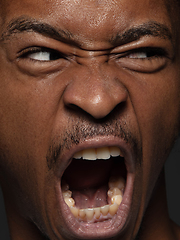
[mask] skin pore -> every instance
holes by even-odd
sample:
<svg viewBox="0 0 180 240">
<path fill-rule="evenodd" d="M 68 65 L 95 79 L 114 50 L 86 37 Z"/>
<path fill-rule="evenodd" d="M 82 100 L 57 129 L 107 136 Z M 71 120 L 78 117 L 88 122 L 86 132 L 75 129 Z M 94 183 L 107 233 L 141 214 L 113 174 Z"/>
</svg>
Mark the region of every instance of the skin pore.
<svg viewBox="0 0 180 240">
<path fill-rule="evenodd" d="M 180 229 L 169 219 L 166 199 L 165 184 L 163 166 L 179 133 L 180 105 L 180 70 L 179 33 L 178 29 L 179 21 L 177 6 L 173 1 L 148 0 L 62 0 L 1 0 L 0 5 L 0 74 L 0 181 L 4 196 L 9 227 L 12 240 L 44 240 L 106 239 L 129 240 L 150 240 L 154 239 L 171 240 L 180 239 Z M 69 184 L 77 205 L 84 209 L 87 201 L 87 208 L 102 207 L 106 199 L 107 186 L 111 174 L 120 175 L 125 179 L 122 201 L 115 215 L 89 221 L 73 216 L 63 197 L 63 180 Z M 76 159 L 74 155 L 91 148 L 95 152 L 99 149 L 111 149 L 112 146 L 121 150 L 117 159 L 89 161 Z M 112 173 L 109 172 L 112 166 Z"/>
</svg>

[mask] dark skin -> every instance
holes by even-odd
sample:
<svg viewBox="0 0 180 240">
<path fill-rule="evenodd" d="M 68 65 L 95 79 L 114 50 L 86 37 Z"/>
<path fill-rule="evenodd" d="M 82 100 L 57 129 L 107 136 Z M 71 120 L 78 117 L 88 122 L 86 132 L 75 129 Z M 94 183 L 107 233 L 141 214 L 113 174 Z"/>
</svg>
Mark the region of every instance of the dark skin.
<svg viewBox="0 0 180 240">
<path fill-rule="evenodd" d="M 179 32 L 176 28 L 179 22 L 177 6 L 169 0 L 170 5 L 160 0 L 126 0 L 112 1 L 38 0 L 2 0 L 0 4 L 1 13 L 0 26 L 0 126 L 0 174 L 10 232 L 13 240 L 33 240 L 94 239 L 149 240 L 153 239 L 174 240 L 180 239 L 180 230 L 169 218 L 167 208 L 163 167 L 180 130 L 179 122 L 180 116 L 180 71 Z M 90 148 L 99 148 L 106 146 L 117 146 L 123 149 L 127 166 L 127 193 L 117 213 L 109 222 L 86 224 L 75 219 L 62 199 L 61 178 L 73 155 L 80 150 Z"/>
</svg>

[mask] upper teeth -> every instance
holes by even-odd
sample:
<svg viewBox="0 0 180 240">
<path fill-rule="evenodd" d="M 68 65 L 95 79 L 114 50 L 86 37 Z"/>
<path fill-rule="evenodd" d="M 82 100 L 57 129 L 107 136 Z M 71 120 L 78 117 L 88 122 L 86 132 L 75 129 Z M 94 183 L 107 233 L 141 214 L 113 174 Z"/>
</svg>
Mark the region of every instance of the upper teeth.
<svg viewBox="0 0 180 240">
<path fill-rule="evenodd" d="M 95 148 L 86 149 L 78 152 L 74 154 L 73 158 L 77 159 L 81 159 L 91 160 L 104 159 L 104 160 L 108 159 L 112 156 L 113 157 L 122 156 L 122 154 L 119 148 L 114 146 L 113 147 L 109 147 Z"/>
</svg>

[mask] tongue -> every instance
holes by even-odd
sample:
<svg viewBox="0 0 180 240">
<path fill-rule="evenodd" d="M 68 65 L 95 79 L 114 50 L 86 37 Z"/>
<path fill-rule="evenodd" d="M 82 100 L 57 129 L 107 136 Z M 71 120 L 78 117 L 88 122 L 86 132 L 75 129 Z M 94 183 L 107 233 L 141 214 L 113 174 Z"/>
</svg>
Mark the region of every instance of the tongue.
<svg viewBox="0 0 180 240">
<path fill-rule="evenodd" d="M 80 192 L 81 191 L 73 191 L 73 196 L 72 196 L 76 203 L 76 207 L 80 208 L 80 209 L 100 207 L 105 205 L 108 203 L 107 196 L 107 190 L 108 190 L 107 186 L 103 186 L 97 189 L 85 189 Z"/>
<path fill-rule="evenodd" d="M 73 159 L 71 163 L 64 173 L 63 175 L 63 179 L 69 186 L 69 188 L 72 193 L 72 198 L 74 199 L 76 207 L 80 208 L 80 209 L 101 207 L 109 203 L 110 200 L 107 195 L 107 192 L 109 189 L 108 183 L 111 176 L 121 176 L 126 180 L 126 169 L 123 160 L 118 157 L 116 158 L 111 158 L 107 160 L 81 160 Z"/>
<path fill-rule="evenodd" d="M 64 180 L 68 183 L 71 190 L 76 191 L 82 191 L 80 192 L 87 190 L 85 195 L 92 196 L 98 188 L 106 184 L 107 185 L 109 179 L 110 173 L 112 169 L 113 161 L 112 159 L 106 160 L 95 160 L 97 161 L 89 160 L 81 160 L 73 159 L 71 164 L 70 165 L 66 170 L 63 176 Z"/>
</svg>

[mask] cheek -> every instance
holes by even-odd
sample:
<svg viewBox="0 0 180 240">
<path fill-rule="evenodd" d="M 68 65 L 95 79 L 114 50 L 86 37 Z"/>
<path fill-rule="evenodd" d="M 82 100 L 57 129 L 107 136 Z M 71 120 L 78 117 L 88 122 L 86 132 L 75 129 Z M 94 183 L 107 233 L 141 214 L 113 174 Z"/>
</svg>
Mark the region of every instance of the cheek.
<svg viewBox="0 0 180 240">
<path fill-rule="evenodd" d="M 175 71 L 170 68 L 163 72 L 154 74 L 153 76 L 148 78 L 144 78 L 145 82 L 144 86 L 140 85 L 137 89 L 139 92 L 134 100 L 134 105 L 137 117 L 139 124 L 140 132 L 142 140 L 143 165 L 143 182 L 144 194 L 148 194 L 146 195 L 149 196 L 153 189 L 164 164 L 178 135 L 179 131 L 180 103 L 180 99 L 179 90 L 180 88 L 179 77 L 177 74 L 177 69 Z"/>
<path fill-rule="evenodd" d="M 6 189 L 11 196 L 12 204 L 18 203 L 20 208 L 22 211 L 24 204 L 28 208 L 30 208 L 30 202 L 35 203 L 40 206 L 41 199 L 44 194 L 42 191 L 45 179 L 45 175 L 48 171 L 47 169 L 46 154 L 48 150 L 49 140 L 52 129 L 55 112 L 54 108 L 56 105 L 54 100 L 48 102 L 46 98 L 51 97 L 53 91 L 46 87 L 48 85 L 32 81 L 24 85 L 25 81 L 18 81 L 15 75 L 13 79 L 5 74 L 1 80 L 0 97 L 0 174 L 3 189 Z"/>
<path fill-rule="evenodd" d="M 31 78 L 30 79 L 26 76 L 21 76 L 17 75 L 15 70 L 14 76 L 11 71 L 10 76 L 3 74 L 0 89 L 0 117 L 1 121 L 0 128 L 0 146 L 5 146 L 1 149 L 12 148 L 12 151 L 22 152 L 27 151 L 27 154 L 31 149 L 36 152 L 41 144 L 45 147 L 44 145 L 47 140 L 48 135 L 50 134 L 57 108 L 59 97 L 55 93 L 53 84 L 51 84 L 51 80 L 47 81 L 40 80 Z M 12 80 L 13 75 L 14 77 Z"/>
<path fill-rule="evenodd" d="M 148 144 L 153 144 L 155 149 L 157 148 L 166 150 L 167 146 L 172 144 L 173 139 L 177 136 L 180 129 L 179 121 L 180 113 L 180 96 L 179 92 L 180 86 L 180 77 L 176 68 L 172 68 L 171 66 L 157 73 L 150 75 L 143 74 L 137 79 L 136 84 L 133 90 L 134 92 L 132 95 L 132 100 L 142 136 L 143 143 L 145 148 L 148 148 Z M 153 151 L 153 149 L 150 150 Z"/>
</svg>

